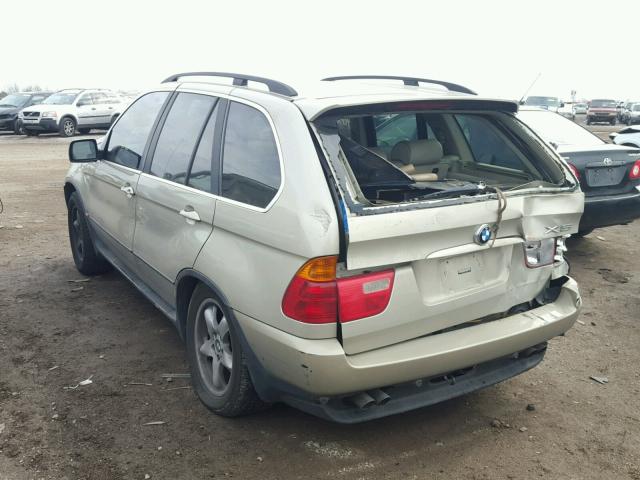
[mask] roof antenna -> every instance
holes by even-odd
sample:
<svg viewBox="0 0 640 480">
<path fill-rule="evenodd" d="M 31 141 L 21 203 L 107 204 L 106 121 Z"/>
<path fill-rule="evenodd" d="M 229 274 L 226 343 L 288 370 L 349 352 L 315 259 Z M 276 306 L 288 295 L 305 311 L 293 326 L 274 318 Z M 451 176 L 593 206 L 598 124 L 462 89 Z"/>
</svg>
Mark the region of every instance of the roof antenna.
<svg viewBox="0 0 640 480">
<path fill-rule="evenodd" d="M 541 71 L 536 77 L 529 87 L 526 90 L 520 99 L 518 103 L 521 104 L 523 104 L 524 99 L 527 95 L 528 93 L 531 89 L 536 83 L 540 77 L 541 75 Z"/>
</svg>

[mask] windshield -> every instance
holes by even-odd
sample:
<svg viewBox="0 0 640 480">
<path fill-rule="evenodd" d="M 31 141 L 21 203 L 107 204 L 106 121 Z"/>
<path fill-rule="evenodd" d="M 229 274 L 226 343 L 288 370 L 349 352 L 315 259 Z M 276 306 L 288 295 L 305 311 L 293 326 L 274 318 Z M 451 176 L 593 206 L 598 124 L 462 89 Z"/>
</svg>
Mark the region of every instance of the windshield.
<svg viewBox="0 0 640 480">
<path fill-rule="evenodd" d="M 599 145 L 605 143 L 596 136 L 572 121 L 562 116 L 555 113 L 544 111 L 529 111 L 523 110 L 517 113 L 518 118 L 526 124 L 544 140 L 556 147 L 560 145 Z"/>
<path fill-rule="evenodd" d="M 29 95 L 14 94 L 10 94 L 1 99 L 0 100 L 0 107 L 20 107 L 27 103 L 30 97 Z"/>
<path fill-rule="evenodd" d="M 80 92 L 59 92 L 52 95 L 42 102 L 42 104 L 57 105 L 68 105 L 72 104 L 77 97 Z"/>
<path fill-rule="evenodd" d="M 559 102 L 558 98 L 554 97 L 532 96 L 528 97 L 525 103 L 528 105 L 543 106 L 559 106 Z"/>
<path fill-rule="evenodd" d="M 592 100 L 590 104 L 591 107 L 602 108 L 615 108 L 617 103 L 613 100 L 609 100 L 597 99 L 596 100 Z"/>
</svg>

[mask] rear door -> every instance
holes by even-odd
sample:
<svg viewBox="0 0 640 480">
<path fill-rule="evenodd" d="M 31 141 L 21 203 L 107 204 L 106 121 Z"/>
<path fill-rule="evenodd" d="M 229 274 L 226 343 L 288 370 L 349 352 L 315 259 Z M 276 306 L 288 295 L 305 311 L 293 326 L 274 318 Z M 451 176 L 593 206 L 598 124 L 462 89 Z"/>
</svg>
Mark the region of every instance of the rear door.
<svg viewBox="0 0 640 480">
<path fill-rule="evenodd" d="M 80 128 L 92 125 L 96 123 L 97 114 L 92 94 L 91 92 L 85 92 L 80 95 L 76 102 L 77 115 L 77 126 Z"/>
<path fill-rule="evenodd" d="M 104 160 L 99 160 L 91 170 L 87 169 L 88 194 L 83 199 L 93 226 L 103 244 L 131 267 L 135 214 L 136 190 L 151 133 L 170 92 L 153 92 L 139 98 L 125 113 L 111 131 L 107 143 Z"/>
<path fill-rule="evenodd" d="M 93 102 L 92 111 L 93 111 L 92 124 L 98 126 L 104 126 L 109 125 L 110 121 L 110 113 L 108 107 L 109 107 L 108 103 L 109 101 L 107 96 L 104 92 L 96 91 L 91 94 Z"/>
<path fill-rule="evenodd" d="M 209 95 L 181 92 L 175 98 L 159 131 L 150 160 L 138 183 L 137 191 L 136 224 L 133 249 L 138 269 L 144 280 L 170 304 L 174 302 L 172 285 L 181 269 L 192 267 L 199 252 L 212 231 L 213 219 L 216 206 L 217 176 L 212 174 L 214 166 L 213 161 L 219 154 L 220 116 L 224 114 L 225 100 Z"/>
</svg>

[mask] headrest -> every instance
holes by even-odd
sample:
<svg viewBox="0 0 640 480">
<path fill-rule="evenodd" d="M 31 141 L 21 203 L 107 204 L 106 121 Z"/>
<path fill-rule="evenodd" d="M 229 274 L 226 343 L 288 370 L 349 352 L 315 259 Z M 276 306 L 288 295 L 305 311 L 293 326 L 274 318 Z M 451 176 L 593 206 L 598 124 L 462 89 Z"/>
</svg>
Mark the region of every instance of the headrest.
<svg viewBox="0 0 640 480">
<path fill-rule="evenodd" d="M 438 140 L 432 139 L 425 140 L 405 141 L 398 142 L 391 151 L 390 156 L 390 160 L 407 164 L 422 165 L 435 164 L 441 161 L 443 157 L 443 149 L 441 144 Z"/>
</svg>

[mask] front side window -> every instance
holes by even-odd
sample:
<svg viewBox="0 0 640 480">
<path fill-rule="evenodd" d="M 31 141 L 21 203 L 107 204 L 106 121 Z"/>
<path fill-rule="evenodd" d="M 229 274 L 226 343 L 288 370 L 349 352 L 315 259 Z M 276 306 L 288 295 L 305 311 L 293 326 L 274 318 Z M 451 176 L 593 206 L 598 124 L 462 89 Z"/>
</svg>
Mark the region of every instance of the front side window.
<svg viewBox="0 0 640 480">
<path fill-rule="evenodd" d="M 179 183 L 185 184 L 188 171 L 194 151 L 206 122 L 211 114 L 217 99 L 211 96 L 187 93 L 180 93 L 175 100 L 162 128 L 155 150 L 150 170 L 151 174 L 161 178 Z"/>
<path fill-rule="evenodd" d="M 228 115 L 223 147 L 222 186 L 222 196 L 240 202 L 262 208 L 266 207 L 275 196 L 281 183 L 280 165 L 279 156 L 273 131 L 265 115 L 255 108 L 236 102 L 231 102 Z"/>
<path fill-rule="evenodd" d="M 462 130 L 476 162 L 484 164 L 508 168 L 518 170 L 526 170 L 516 151 L 504 137 L 500 135 L 495 126 L 487 119 L 477 115 L 458 114 L 454 116 Z"/>
<path fill-rule="evenodd" d="M 130 168 L 139 168 L 145 146 L 156 119 L 169 94 L 168 92 L 152 92 L 140 98 L 121 116 L 111 132 L 106 153 L 106 159 Z"/>
</svg>

